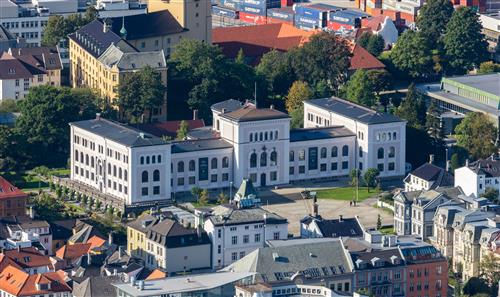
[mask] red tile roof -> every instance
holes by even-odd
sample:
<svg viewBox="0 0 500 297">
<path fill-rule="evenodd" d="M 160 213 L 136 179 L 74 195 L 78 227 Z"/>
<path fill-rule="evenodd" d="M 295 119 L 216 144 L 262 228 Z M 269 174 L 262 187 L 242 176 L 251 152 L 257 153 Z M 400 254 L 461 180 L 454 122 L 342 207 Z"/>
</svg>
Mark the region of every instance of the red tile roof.
<svg viewBox="0 0 500 297">
<path fill-rule="evenodd" d="M 28 195 L 17 188 L 8 181 L 2 177 L 0 175 L 0 199 L 21 197 L 24 198 Z"/>
<path fill-rule="evenodd" d="M 147 280 L 152 280 L 161 279 L 167 277 L 167 274 L 164 272 L 158 269 L 155 269 L 151 274 L 150 273 L 146 279 Z"/>
<path fill-rule="evenodd" d="M 354 70 L 363 69 L 367 70 L 372 69 L 384 69 L 385 65 L 379 60 L 362 47 L 356 44 L 353 49 L 353 55 L 351 59 L 351 64 L 349 70 Z"/>
<path fill-rule="evenodd" d="M 33 247 L 28 247 L 26 248 L 7 250 L 2 253 L 8 258 L 13 261 L 18 265 L 23 268 L 31 268 L 44 266 L 48 266 L 52 269 L 52 265 L 49 257 L 41 254 L 38 250 Z"/>
<path fill-rule="evenodd" d="M 179 128 L 181 121 L 167 121 L 165 122 L 158 122 L 147 124 L 141 124 L 137 126 L 137 128 L 158 137 L 166 136 L 175 137 Z M 185 120 L 188 125 L 188 130 L 204 127 L 206 125 L 202 119 L 198 119 L 196 120 Z"/>
<path fill-rule="evenodd" d="M 95 235 L 88 239 L 86 243 L 90 244 L 90 250 L 103 246 L 106 242 L 106 240 L 98 236 Z"/>
<path fill-rule="evenodd" d="M 65 259 L 72 260 L 77 259 L 88 253 L 90 249 L 91 245 L 91 243 L 77 243 L 73 244 L 68 244 L 62 247 L 58 250 L 56 252 L 56 256 L 61 259 Z"/>
<path fill-rule="evenodd" d="M 386 16 L 382 15 L 378 15 L 380 16 L 376 16 L 369 19 L 362 19 L 362 27 L 370 28 L 373 32 L 376 32 L 380 30 L 383 23 L 384 23 Z"/>
<path fill-rule="evenodd" d="M 0 272 L 0 290 L 4 291 L 15 296 L 27 296 L 40 295 L 64 292 L 71 292 L 71 288 L 67 285 L 59 272 L 46 272 L 48 273 L 30 275 L 22 270 L 13 266 L 8 266 Z"/>
</svg>

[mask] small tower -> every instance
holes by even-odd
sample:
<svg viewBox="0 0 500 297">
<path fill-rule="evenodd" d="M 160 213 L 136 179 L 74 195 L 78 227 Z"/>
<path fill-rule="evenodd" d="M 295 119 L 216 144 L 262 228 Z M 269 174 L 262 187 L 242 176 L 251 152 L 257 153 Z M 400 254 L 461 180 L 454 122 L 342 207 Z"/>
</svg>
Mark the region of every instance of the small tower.
<svg viewBox="0 0 500 297">
<path fill-rule="evenodd" d="M 255 206 L 258 206 L 261 202 L 259 198 L 257 198 L 257 193 L 254 187 L 253 186 L 252 181 L 246 178 L 244 178 L 237 192 L 234 197 L 234 202 L 237 206 L 239 208 L 247 208 Z"/>
<path fill-rule="evenodd" d="M 126 40 L 127 35 L 127 31 L 125 27 L 125 20 L 123 15 L 122 20 L 122 27 L 119 32 L 121 36 L 122 39 Z"/>
</svg>

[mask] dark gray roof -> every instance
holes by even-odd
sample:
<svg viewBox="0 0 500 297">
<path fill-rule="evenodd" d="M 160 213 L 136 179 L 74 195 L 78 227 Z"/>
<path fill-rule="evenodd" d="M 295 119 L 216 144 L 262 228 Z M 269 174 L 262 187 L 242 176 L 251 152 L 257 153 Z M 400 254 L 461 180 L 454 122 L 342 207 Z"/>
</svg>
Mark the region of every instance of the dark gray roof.
<svg viewBox="0 0 500 297">
<path fill-rule="evenodd" d="M 95 119 L 69 123 L 71 125 L 80 128 L 128 147 L 137 147 L 168 144 L 160 138 L 147 133 L 145 133 L 130 127 L 116 122 L 101 118 L 99 119 Z"/>
<path fill-rule="evenodd" d="M 240 101 L 233 99 L 229 99 L 224 101 L 216 103 L 211 106 L 211 109 L 216 111 L 218 112 L 222 112 L 222 108 L 226 110 L 226 112 L 231 112 L 236 110 L 242 107 L 243 105 Z"/>
<path fill-rule="evenodd" d="M 378 264 L 384 267 L 399 266 L 404 265 L 403 256 L 397 247 L 390 249 L 373 250 L 358 252 L 350 252 L 351 257 L 357 270 L 370 269 L 377 269 L 376 262 L 381 262 L 384 264 Z M 396 260 L 398 261 L 393 261 L 393 259 Z"/>
<path fill-rule="evenodd" d="M 228 142 L 221 139 L 200 139 L 198 140 L 189 140 L 177 142 L 172 143 L 172 153 L 180 153 L 197 151 L 210 150 L 217 149 L 232 148 L 232 145 Z"/>
<path fill-rule="evenodd" d="M 103 29 L 104 27 L 102 22 L 98 20 L 95 20 L 77 30 L 76 32 L 69 35 L 69 38 L 78 44 L 82 47 L 88 52 L 95 57 L 98 57 L 103 54 L 106 49 L 112 44 L 125 43 L 119 35 L 115 34 L 112 30 L 107 30 L 105 33 Z M 127 46 L 131 47 L 130 45 Z"/>
<path fill-rule="evenodd" d="M 433 246 L 429 244 L 425 244 L 427 245 L 419 246 L 411 245 L 407 246 L 401 245 L 400 248 L 406 262 L 412 263 L 416 263 L 424 261 L 447 261 L 445 257 L 441 255 L 441 253 Z"/>
<path fill-rule="evenodd" d="M 410 173 L 410 174 L 422 179 L 430 182 L 434 182 L 431 188 L 433 189 L 437 187 L 452 186 L 454 185 L 454 180 L 453 176 L 444 169 L 433 164 L 429 163 L 425 163 L 419 167 Z M 410 175 L 404 180 L 409 182 Z"/>
<path fill-rule="evenodd" d="M 94 277 L 90 277 L 86 279 L 80 283 L 75 283 L 72 292 L 74 297 L 107 297 L 116 295 L 116 288 L 110 284 L 122 283 L 121 279 L 117 276 L 96 276 Z"/>
<path fill-rule="evenodd" d="M 281 119 L 289 118 L 288 114 L 285 113 L 278 110 L 274 109 L 274 107 L 266 108 L 256 108 L 255 105 L 249 103 L 238 109 L 233 111 L 220 114 L 221 117 L 226 118 L 233 121 L 240 122 L 245 122 L 266 120 Z"/>
<path fill-rule="evenodd" d="M 319 218 L 314 218 L 312 216 L 310 222 L 315 221 L 324 237 L 331 237 L 335 238 L 340 237 L 363 237 L 363 231 L 361 226 L 356 218 L 343 218 L 342 220 L 338 219 L 330 219 L 330 220 Z"/>
<path fill-rule="evenodd" d="M 290 131 L 290 142 L 294 142 L 314 140 L 334 138 L 343 137 L 350 137 L 356 135 L 348 129 L 343 126 L 334 126 L 332 127 L 315 128 L 311 128 L 295 129 Z"/>
<path fill-rule="evenodd" d="M 470 164 L 469 167 L 472 170 L 477 174 L 482 174 L 486 176 L 487 177 L 499 177 L 500 175 L 500 160 L 493 158 L 489 158 L 487 159 L 480 159 Z"/>
<path fill-rule="evenodd" d="M 213 208 L 212 216 L 208 217 L 214 225 L 235 225 L 239 224 L 260 223 L 264 223 L 264 216 L 266 216 L 266 224 L 287 224 L 287 219 L 276 214 L 263 209 L 258 207 L 252 208 L 239 209 L 231 206 L 218 206 Z"/>
<path fill-rule="evenodd" d="M 242 272 L 256 272 L 256 282 L 264 282 L 269 284 L 286 281 L 291 281 L 292 277 L 298 274 L 309 281 L 315 280 L 318 281 L 325 278 L 348 274 L 352 272 L 347 252 L 344 249 L 343 244 L 338 238 L 331 241 L 282 246 L 274 248 L 270 247 L 260 248 L 252 252 L 243 258 L 224 269 L 225 271 Z"/>
<path fill-rule="evenodd" d="M 353 119 L 366 124 L 378 124 L 396 122 L 402 122 L 403 120 L 391 114 L 379 112 L 373 110 L 363 106 L 335 97 L 327 98 L 307 100 L 306 103 L 322 108 L 326 109 L 331 112 Z"/>
<path fill-rule="evenodd" d="M 208 236 L 205 232 L 201 232 L 201 236 L 198 236 L 196 229 L 187 228 L 176 222 L 172 220 L 167 219 L 157 222 L 149 226 L 147 232 L 146 237 L 151 240 L 169 248 L 210 244 L 210 240 Z"/>
<path fill-rule="evenodd" d="M 217 138 L 219 137 L 218 133 L 214 130 L 213 130 L 212 126 L 205 126 L 207 127 L 202 127 L 193 129 L 189 131 L 188 131 L 187 135 L 188 139 L 197 139 L 195 140 L 204 139 L 210 139 Z"/>
</svg>

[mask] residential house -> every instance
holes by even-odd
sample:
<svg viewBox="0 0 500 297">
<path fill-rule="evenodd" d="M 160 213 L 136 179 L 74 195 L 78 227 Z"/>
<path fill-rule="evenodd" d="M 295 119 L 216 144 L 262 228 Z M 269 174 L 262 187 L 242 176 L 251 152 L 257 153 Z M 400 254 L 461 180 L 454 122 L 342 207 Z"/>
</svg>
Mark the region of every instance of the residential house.
<svg viewBox="0 0 500 297">
<path fill-rule="evenodd" d="M 86 278 L 82 281 L 78 283 L 73 283 L 72 297 L 102 297 L 117 296 L 116 287 L 112 284 L 117 284 L 122 283 L 121 279 L 116 276 L 92 276 Z"/>
<path fill-rule="evenodd" d="M 13 185 L 8 181 L 4 178 L 0 176 L 0 218 L 8 216 L 22 216 L 26 215 L 26 202 L 29 196 Z"/>
<path fill-rule="evenodd" d="M 65 269 L 69 268 L 78 267 L 82 264 L 82 257 L 86 256 L 89 257 L 90 250 L 91 244 L 89 243 L 77 243 L 73 244 L 69 244 L 65 245 L 55 252 L 55 257 L 63 261 Z"/>
<path fill-rule="evenodd" d="M 434 156 L 431 154 L 431 161 L 422 165 L 408 174 L 406 178 L 404 179 L 405 189 L 406 192 L 411 191 L 418 191 L 423 190 L 425 191 L 438 188 L 439 187 L 451 187 L 454 185 L 454 181 L 453 176 L 444 169 L 433 164 L 433 160 Z"/>
<path fill-rule="evenodd" d="M 52 255 L 52 234 L 49 223 L 46 221 L 32 219 L 33 213 L 31 211 L 31 216 L 11 217 L 6 217 L 0 220 L 0 233 L 5 240 L 3 242 L 3 249 L 16 249 L 20 247 L 27 247 L 36 246 L 38 250 L 43 250 L 44 254 Z"/>
<path fill-rule="evenodd" d="M 334 238 L 343 237 L 358 237 L 362 238 L 364 235 L 364 228 L 357 216 L 352 218 L 344 218 L 341 214 L 338 219 L 326 219 L 319 215 L 308 215 L 300 221 L 301 229 L 300 228 L 302 238 L 313 238 L 330 237 Z"/>
<path fill-rule="evenodd" d="M 386 48 L 392 47 L 397 41 L 399 36 L 399 32 L 394 23 L 392 19 L 388 16 L 379 15 L 381 16 L 377 16 L 370 18 L 366 18 L 362 19 L 362 28 L 367 30 L 373 34 L 381 36 L 384 40 Z"/>
<path fill-rule="evenodd" d="M 466 162 L 465 166 L 455 169 L 455 186 L 460 186 L 466 195 L 472 195 L 477 198 L 481 197 L 481 195 L 485 193 L 488 188 L 491 188 L 498 191 L 500 190 L 500 160 L 493 156 L 486 159 L 480 159 L 472 163 Z"/>
<path fill-rule="evenodd" d="M 453 256 L 454 240 L 454 228 L 455 215 L 466 210 L 462 207 L 454 205 L 443 205 L 438 207 L 435 213 L 434 220 L 434 229 L 433 236 L 429 237 L 430 242 L 446 257 L 450 258 Z"/>
<path fill-rule="evenodd" d="M 60 74 L 62 67 L 60 56 L 56 48 L 16 48 L 0 54 L 0 101 L 6 99 L 12 99 L 16 100 L 24 98 L 28 92 L 30 87 L 44 85 L 49 85 L 60 86 Z"/>
<path fill-rule="evenodd" d="M 66 284 L 62 271 L 31 274 L 31 275 L 13 266 L 8 266 L 0 272 L 0 279 L 4 280 L 0 282 L 0 292 L 2 296 L 23 297 L 57 296 L 66 297 L 71 297 L 71 288 Z"/>
<path fill-rule="evenodd" d="M 1 253 L 2 257 L 2 261 L 6 261 L 13 262 L 17 268 L 21 269 L 30 275 L 35 275 L 39 273 L 51 272 L 55 270 L 48 256 L 44 255 L 39 251 L 33 247 L 28 247 L 26 248 L 21 248 L 10 250 L 6 250 Z"/>
</svg>

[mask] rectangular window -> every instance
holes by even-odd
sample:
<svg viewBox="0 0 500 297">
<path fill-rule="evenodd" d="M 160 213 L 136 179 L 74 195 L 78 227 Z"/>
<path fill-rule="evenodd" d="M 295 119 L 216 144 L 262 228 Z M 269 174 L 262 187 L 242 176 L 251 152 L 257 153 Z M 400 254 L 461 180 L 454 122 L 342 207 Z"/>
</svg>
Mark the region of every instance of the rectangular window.
<svg viewBox="0 0 500 297">
<path fill-rule="evenodd" d="M 299 174 L 304 174 L 305 172 L 305 167 L 306 166 L 302 165 L 300 166 L 299 167 Z"/>
<path fill-rule="evenodd" d="M 222 181 L 228 181 L 229 179 L 229 174 L 227 173 L 223 173 L 222 176 Z"/>
<path fill-rule="evenodd" d="M 142 197 L 143 196 L 147 196 L 148 194 L 148 188 L 147 187 L 143 187 L 141 190 Z"/>
<path fill-rule="evenodd" d="M 342 169 L 344 170 L 348 169 L 349 165 L 348 167 L 348 161 L 343 161 L 342 164 Z"/>
<path fill-rule="evenodd" d="M 178 178 L 177 182 L 178 186 L 184 186 L 184 178 L 180 177 L 182 178 Z"/>
<path fill-rule="evenodd" d="M 238 242 L 238 237 L 236 236 L 232 236 L 231 241 L 232 245 L 236 245 Z"/>
<path fill-rule="evenodd" d="M 394 162 L 390 162 L 389 164 L 388 162 L 388 170 L 390 171 L 394 171 L 395 169 L 395 164 Z"/>
<path fill-rule="evenodd" d="M 274 171 L 270 173 L 270 180 L 272 181 L 276 181 L 277 179 L 277 173 L 278 172 Z"/>
<path fill-rule="evenodd" d="M 241 253 L 240 251 L 239 257 L 240 259 L 244 257 L 245 256 L 245 252 L 243 250 Z"/>
<path fill-rule="evenodd" d="M 199 164 L 198 168 L 199 172 L 198 171 L 199 178 L 198 176 L 199 181 L 204 181 L 208 180 L 208 158 L 204 157 L 206 158 L 199 158 Z"/>
<path fill-rule="evenodd" d="M 308 149 L 308 170 L 317 170 L 318 168 L 318 148 L 316 147 L 311 147 L 309 148 Z"/>
<path fill-rule="evenodd" d="M 276 240 L 280 239 L 280 233 L 278 232 L 274 232 L 273 235 L 273 239 Z"/>
<path fill-rule="evenodd" d="M 381 164 L 377 164 L 377 169 L 380 171 L 378 172 L 383 172 L 384 170 L 384 165 L 382 162 Z"/>
<path fill-rule="evenodd" d="M 256 242 L 260 242 L 261 238 L 261 234 L 259 233 L 257 234 L 255 234 L 254 237 L 254 241 Z"/>
<path fill-rule="evenodd" d="M 289 175 L 293 175 L 294 173 L 294 167 L 292 166 L 290 167 L 289 168 Z"/>
<path fill-rule="evenodd" d="M 217 249 L 217 253 L 220 254 L 221 254 L 221 245 L 218 245 Z"/>
<path fill-rule="evenodd" d="M 237 252 L 232 252 L 231 257 L 232 261 L 234 261 L 238 260 L 237 255 L 238 255 Z"/>
<path fill-rule="evenodd" d="M 220 238 L 221 238 L 222 231 L 223 230 L 219 229 L 217 231 L 217 237 Z"/>
<path fill-rule="evenodd" d="M 299 153 L 298 157 L 299 161 L 301 161 L 305 160 L 305 152 L 304 150 L 300 150 Z"/>
<path fill-rule="evenodd" d="M 191 185 L 195 184 L 195 176 L 190 176 L 188 179 L 188 183 Z"/>
<path fill-rule="evenodd" d="M 321 172 L 325 172 L 327 169 L 327 164 L 323 163 L 324 164 L 320 164 L 320 170 Z"/>
<path fill-rule="evenodd" d="M 249 243 L 249 235 L 244 235 L 243 238 L 243 243 Z"/>
<path fill-rule="evenodd" d="M 338 164 L 337 162 L 333 162 L 332 164 L 331 162 L 331 170 L 333 171 L 337 171 L 338 169 Z"/>
<path fill-rule="evenodd" d="M 211 177 L 211 182 L 213 183 L 217 182 L 217 174 L 212 174 Z"/>
<path fill-rule="evenodd" d="M 154 186 L 153 189 L 153 195 L 159 195 L 160 193 L 160 186 Z"/>
</svg>

